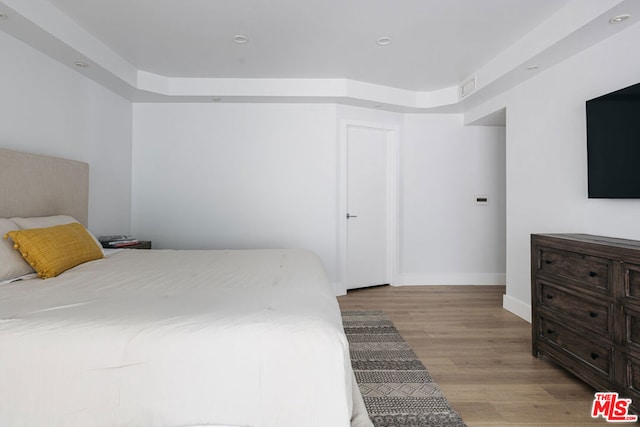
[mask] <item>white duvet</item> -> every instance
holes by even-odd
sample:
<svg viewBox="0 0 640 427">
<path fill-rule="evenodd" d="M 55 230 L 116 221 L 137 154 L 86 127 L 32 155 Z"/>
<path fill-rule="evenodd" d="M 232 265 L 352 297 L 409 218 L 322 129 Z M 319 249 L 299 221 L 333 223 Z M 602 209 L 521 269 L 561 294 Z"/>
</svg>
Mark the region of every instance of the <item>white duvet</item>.
<svg viewBox="0 0 640 427">
<path fill-rule="evenodd" d="M 322 427 L 349 426 L 352 417 L 354 384 L 346 339 L 343 333 L 338 305 L 318 258 L 310 252 L 293 250 L 211 251 L 128 250 L 77 267 L 53 279 L 16 282 L 0 287 L 0 426 L 189 426 L 204 425 Z"/>
</svg>

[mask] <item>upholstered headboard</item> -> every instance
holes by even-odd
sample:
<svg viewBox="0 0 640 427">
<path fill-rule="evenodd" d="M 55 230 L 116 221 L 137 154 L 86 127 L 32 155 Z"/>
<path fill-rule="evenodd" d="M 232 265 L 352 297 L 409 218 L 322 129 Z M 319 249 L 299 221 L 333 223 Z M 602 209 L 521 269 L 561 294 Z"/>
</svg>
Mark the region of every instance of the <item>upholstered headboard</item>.
<svg viewBox="0 0 640 427">
<path fill-rule="evenodd" d="M 53 215 L 71 215 L 84 225 L 88 226 L 88 198 L 89 164 L 77 161 L 13 151 L 0 148 L 0 218 L 48 216 Z"/>
</svg>

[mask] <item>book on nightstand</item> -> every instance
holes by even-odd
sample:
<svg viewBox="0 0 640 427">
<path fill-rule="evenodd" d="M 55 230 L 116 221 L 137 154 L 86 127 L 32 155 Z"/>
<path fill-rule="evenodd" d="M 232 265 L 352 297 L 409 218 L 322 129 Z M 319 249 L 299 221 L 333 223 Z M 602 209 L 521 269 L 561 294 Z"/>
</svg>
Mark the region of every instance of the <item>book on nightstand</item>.
<svg viewBox="0 0 640 427">
<path fill-rule="evenodd" d="M 104 248 L 118 248 L 136 245 L 141 241 L 131 236 L 123 235 L 112 235 L 110 236 L 99 236 L 98 239 Z"/>
</svg>

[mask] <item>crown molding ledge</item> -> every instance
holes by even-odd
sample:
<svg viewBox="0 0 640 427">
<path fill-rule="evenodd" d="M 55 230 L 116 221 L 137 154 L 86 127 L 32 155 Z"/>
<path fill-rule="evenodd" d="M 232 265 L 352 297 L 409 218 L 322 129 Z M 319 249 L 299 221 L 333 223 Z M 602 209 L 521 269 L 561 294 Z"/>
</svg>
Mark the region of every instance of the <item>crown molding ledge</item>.
<svg viewBox="0 0 640 427">
<path fill-rule="evenodd" d="M 608 19 L 615 14 L 630 13 L 640 17 L 640 0 L 576 0 L 569 4 L 493 59 L 464 81 L 475 80 L 475 87 L 463 97 L 459 85 L 432 91 L 413 91 L 347 79 L 283 79 L 189 78 L 169 77 L 136 68 L 45 0 L 0 0 L 0 11 L 8 16 L 0 22 L 1 30 L 133 102 L 250 102 L 339 103 L 400 112 L 462 112 L 475 107 L 586 48 L 638 22 L 638 19 L 619 25 L 608 25 Z M 527 65 L 537 64 L 541 68 L 534 71 L 527 70 Z M 88 63 L 87 67 L 79 68 L 73 64 L 77 61 Z"/>
</svg>

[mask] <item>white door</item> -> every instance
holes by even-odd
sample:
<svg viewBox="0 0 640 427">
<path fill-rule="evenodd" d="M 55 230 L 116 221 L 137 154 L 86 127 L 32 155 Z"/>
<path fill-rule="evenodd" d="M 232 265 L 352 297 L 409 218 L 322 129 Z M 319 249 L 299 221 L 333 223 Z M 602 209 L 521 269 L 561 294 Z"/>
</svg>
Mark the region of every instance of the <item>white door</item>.
<svg viewBox="0 0 640 427">
<path fill-rule="evenodd" d="M 347 201 L 346 206 L 347 248 L 346 285 L 348 289 L 391 283 L 389 243 L 390 188 L 390 164 L 389 160 L 391 139 L 389 130 L 360 126 L 347 126 Z"/>
</svg>

